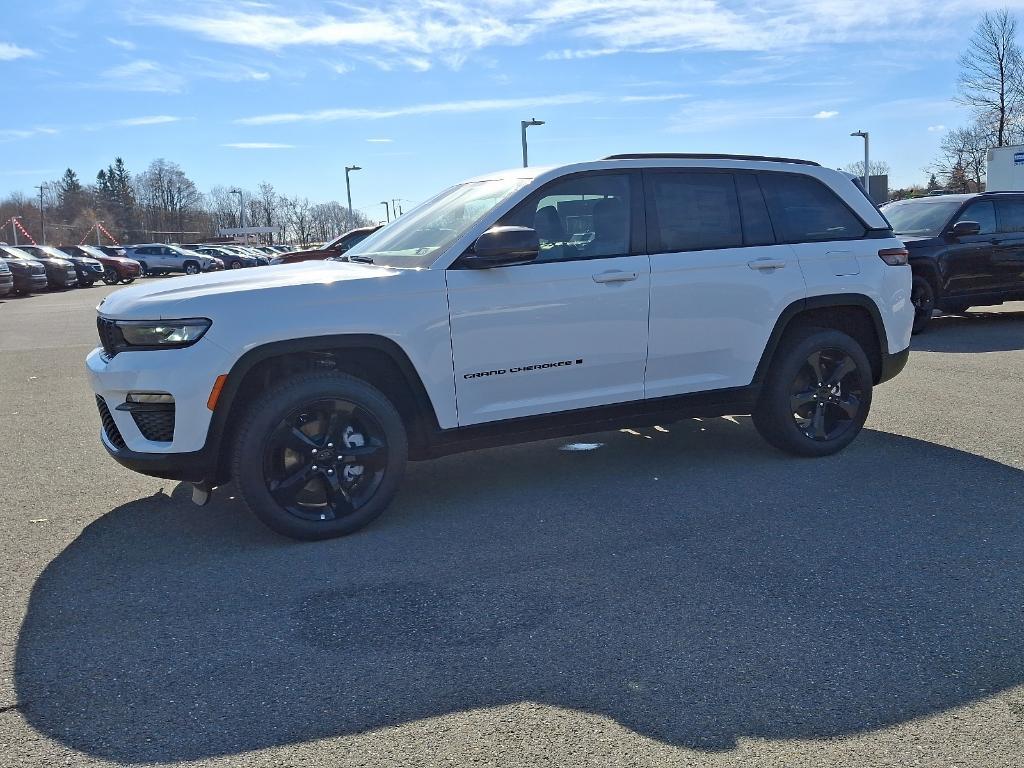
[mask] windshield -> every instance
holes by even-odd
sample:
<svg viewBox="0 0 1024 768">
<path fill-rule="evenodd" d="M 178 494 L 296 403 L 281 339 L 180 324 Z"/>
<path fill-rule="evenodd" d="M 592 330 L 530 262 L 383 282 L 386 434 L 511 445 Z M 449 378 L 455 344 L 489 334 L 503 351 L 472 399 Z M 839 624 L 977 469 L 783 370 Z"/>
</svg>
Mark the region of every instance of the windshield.
<svg viewBox="0 0 1024 768">
<path fill-rule="evenodd" d="M 427 268 L 441 252 L 461 236 L 484 215 L 512 193 L 527 183 L 528 179 L 514 178 L 465 183 L 454 187 L 429 200 L 368 237 L 345 253 L 350 261 L 370 260 L 374 263 L 394 267 Z"/>
<path fill-rule="evenodd" d="M 50 257 L 62 259 L 69 259 L 70 257 L 65 253 L 52 246 L 36 246 L 37 251 L 41 251 L 40 255 L 46 257 Z"/>
<path fill-rule="evenodd" d="M 106 254 L 105 254 L 97 248 L 93 246 L 86 245 L 82 245 L 78 247 L 90 257 L 95 258 L 106 258 Z"/>
<path fill-rule="evenodd" d="M 26 251 L 14 246 L 3 246 L 0 250 L 10 257 L 18 259 L 31 260 L 36 260 L 35 256 Z"/>
<path fill-rule="evenodd" d="M 939 235 L 950 218 L 959 208 L 961 200 L 933 200 L 908 200 L 891 203 L 883 208 L 883 213 L 891 224 L 895 234 L 922 237 L 934 237 Z"/>
</svg>

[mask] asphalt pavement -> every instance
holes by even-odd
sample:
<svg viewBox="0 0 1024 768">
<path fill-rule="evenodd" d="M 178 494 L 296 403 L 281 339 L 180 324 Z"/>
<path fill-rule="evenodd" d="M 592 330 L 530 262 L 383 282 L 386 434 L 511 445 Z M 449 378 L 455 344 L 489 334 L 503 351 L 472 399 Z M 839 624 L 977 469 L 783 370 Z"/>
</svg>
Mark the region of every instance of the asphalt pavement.
<svg viewBox="0 0 1024 768">
<path fill-rule="evenodd" d="M 412 465 L 392 509 L 366 530 L 345 539 L 304 545 L 274 536 L 240 506 L 229 485 L 198 509 L 182 485 L 129 473 L 108 458 L 97 440 L 99 423 L 82 364 L 95 339 L 94 306 L 111 288 L 93 288 L 0 301 L 0 761 L 1 766 L 160 764 L 272 766 L 494 765 L 623 766 L 1019 766 L 1024 756 L 1024 303 L 935 321 L 915 342 L 906 372 L 877 390 L 868 428 L 845 453 L 819 461 L 790 458 L 764 445 L 746 417 L 699 420 L 490 450 Z"/>
</svg>

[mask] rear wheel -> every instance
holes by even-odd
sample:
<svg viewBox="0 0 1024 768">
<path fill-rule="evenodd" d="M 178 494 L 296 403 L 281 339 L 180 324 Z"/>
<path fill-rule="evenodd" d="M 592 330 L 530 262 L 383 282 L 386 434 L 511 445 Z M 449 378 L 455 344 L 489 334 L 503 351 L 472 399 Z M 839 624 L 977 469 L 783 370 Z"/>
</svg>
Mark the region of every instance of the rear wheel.
<svg viewBox="0 0 1024 768">
<path fill-rule="evenodd" d="M 359 530 L 383 512 L 396 492 L 407 460 L 408 446 L 405 428 L 392 403 L 370 384 L 344 373 L 298 375 L 254 402 L 245 417 L 234 446 L 233 473 L 241 495 L 255 515 L 276 532 L 295 539 L 312 540 L 337 537 Z"/>
<path fill-rule="evenodd" d="M 809 328 L 794 333 L 785 340 L 770 369 L 753 416 L 754 423 L 760 434 L 776 448 L 800 456 L 825 456 L 841 450 L 859 434 L 867 417 L 871 403 L 873 379 L 870 364 L 862 348 L 853 338 L 834 329 Z"/>
<path fill-rule="evenodd" d="M 913 333 L 920 333 L 928 324 L 936 307 L 936 296 L 934 287 L 929 280 L 916 274 L 912 279 L 911 300 L 915 311 L 915 315 L 912 329 Z"/>
</svg>

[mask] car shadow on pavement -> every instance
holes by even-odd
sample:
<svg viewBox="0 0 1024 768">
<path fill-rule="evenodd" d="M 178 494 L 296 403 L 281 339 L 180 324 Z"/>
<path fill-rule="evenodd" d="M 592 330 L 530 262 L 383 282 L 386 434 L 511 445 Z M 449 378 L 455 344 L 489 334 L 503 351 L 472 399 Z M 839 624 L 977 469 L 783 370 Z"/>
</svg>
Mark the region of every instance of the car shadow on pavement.
<svg viewBox="0 0 1024 768">
<path fill-rule="evenodd" d="M 438 715 L 526 700 L 607 715 L 646 737 L 699 750 L 729 750 L 739 737 L 805 739 L 851 734 L 950 709 L 1023 682 L 1024 519 L 1020 514 L 1024 472 L 975 455 L 883 432 L 867 432 L 839 457 L 797 460 L 767 449 L 744 418 L 706 420 L 486 451 L 411 466 L 400 498 L 374 526 L 346 539 L 302 545 L 269 534 L 223 488 L 207 508 L 191 507 L 184 488 L 125 504 L 94 522 L 46 568 L 34 587 L 16 651 L 15 684 L 24 715 L 39 732 L 77 750 L 114 761 L 155 762 L 196 759 L 377 729 Z"/>
<path fill-rule="evenodd" d="M 911 346 L 913 351 L 952 353 L 967 353 L 1024 350 L 1024 312 L 986 312 L 979 309 L 960 315 L 937 315 L 930 321 L 926 331 L 913 337 Z"/>
</svg>

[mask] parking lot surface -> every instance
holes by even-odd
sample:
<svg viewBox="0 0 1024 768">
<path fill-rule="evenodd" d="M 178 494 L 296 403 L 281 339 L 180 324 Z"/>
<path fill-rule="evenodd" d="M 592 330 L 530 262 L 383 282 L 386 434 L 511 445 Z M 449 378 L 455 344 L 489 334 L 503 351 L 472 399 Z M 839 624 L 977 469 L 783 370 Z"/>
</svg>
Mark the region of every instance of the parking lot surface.
<svg viewBox="0 0 1024 768">
<path fill-rule="evenodd" d="M 98 420 L 82 364 L 95 339 L 94 307 L 109 287 L 0 300 L 0 751 L 2 765 L 35 766 L 139 763 L 265 766 L 475 765 L 714 766 L 1017 766 L 1024 756 L 1024 304 L 938 319 L 916 340 L 906 372 L 877 390 L 867 430 L 848 450 L 827 459 L 799 460 L 769 449 L 745 417 L 695 421 L 485 451 L 413 465 L 392 509 L 365 531 L 341 540 L 302 545 L 270 534 L 223 488 L 205 509 L 192 506 L 185 486 L 129 473 L 109 459 L 98 443 Z"/>
</svg>

